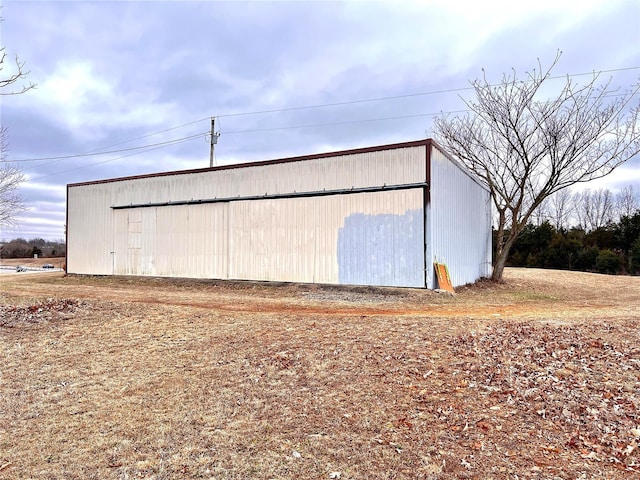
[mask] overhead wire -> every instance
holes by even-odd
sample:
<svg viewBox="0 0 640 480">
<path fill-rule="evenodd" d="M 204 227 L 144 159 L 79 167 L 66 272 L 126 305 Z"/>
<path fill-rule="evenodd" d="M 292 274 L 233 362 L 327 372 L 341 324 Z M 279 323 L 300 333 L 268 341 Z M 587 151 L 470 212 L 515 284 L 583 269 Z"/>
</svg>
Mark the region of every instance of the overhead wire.
<svg viewBox="0 0 640 480">
<path fill-rule="evenodd" d="M 308 128 L 312 128 L 350 124 L 365 123 L 392 120 L 462 113 L 471 111 L 468 109 L 444 111 L 374 118 L 312 124 L 296 125 L 229 131 L 222 131 L 226 135 L 271 131 Z M 37 165 L 38 167 L 54 163 L 59 160 L 94 156 L 125 152 L 135 150 L 145 150 L 137 153 L 145 153 L 146 149 L 154 150 L 162 148 L 187 141 L 210 134 L 209 130 L 189 136 L 158 143 L 122 149 L 72 155 L 48 157 L 43 157 L 15 160 L 5 160 L 4 163 L 21 163 L 51 160 L 51 162 Z M 604 97 L 612 97 L 624 95 L 625 94 L 611 94 Z M 173 127 L 164 131 L 168 131 L 179 127 Z M 637 92 L 630 95 L 632 97 L 638 94 Z"/>
<path fill-rule="evenodd" d="M 192 121 L 106 146 L 87 153 L 59 156 L 4 160 L 5 163 L 38 162 L 48 160 L 53 161 L 39 166 L 43 166 L 60 160 L 118 153 L 136 150 L 153 149 L 157 146 L 161 148 L 193 139 L 209 133 L 208 131 L 189 136 L 158 143 L 115 150 L 102 151 L 106 149 L 188 126 L 210 119 L 212 117 L 207 117 Z M 216 115 L 216 118 L 254 115 L 331 107 L 415 97 L 448 93 L 453 93 L 473 89 L 473 86 L 469 86 L 398 95 L 320 104 L 243 112 L 239 112 Z M 291 129 L 320 127 L 356 123 L 360 123 L 429 116 L 444 114 L 461 113 L 468 110 L 459 110 L 455 111 L 443 111 L 435 113 L 426 113 L 410 115 L 325 123 L 317 124 L 253 129 L 221 132 L 226 135 L 231 134 L 271 131 Z M 640 69 L 640 66 L 613 69 L 554 76 L 548 79 L 557 79 L 589 75 L 595 75 Z"/>
<path fill-rule="evenodd" d="M 423 117 L 439 115 L 443 113 L 451 114 L 458 113 L 462 113 L 468 110 L 458 110 L 456 111 L 429 113 L 424 113 L 398 116 L 374 118 L 368 119 L 350 120 L 335 122 L 289 126 L 264 128 L 232 131 L 227 131 L 221 132 L 227 135 L 234 134 L 282 130 L 304 128 L 309 128 L 344 125 L 348 124 L 365 123 L 381 121 Z"/>
<path fill-rule="evenodd" d="M 209 132 L 202 132 L 197 134 L 177 139 L 169 140 L 169 141 L 146 145 L 115 150 L 81 154 L 60 156 L 44 157 L 16 160 L 10 160 L 5 162 L 10 163 L 15 163 L 39 161 L 50 160 L 60 160 L 72 158 L 77 158 L 102 155 L 125 152 L 135 150 L 140 150 L 158 146 L 161 147 L 166 146 L 200 137 L 208 133 Z"/>
<path fill-rule="evenodd" d="M 456 110 L 454 111 L 421 113 L 415 114 L 352 120 L 311 124 L 297 125 L 230 131 L 224 131 L 224 135 L 258 132 L 283 130 L 335 126 L 348 124 L 367 123 L 382 121 L 433 116 L 444 114 L 449 114 L 462 113 L 469 110 Z M 154 144 L 102 152 L 50 157 L 43 157 L 15 160 L 6 160 L 5 163 L 21 163 L 51 160 L 51 162 L 40 164 L 37 167 L 43 166 L 60 160 L 118 153 L 135 150 L 145 150 L 127 156 L 132 156 L 140 153 L 144 153 L 148 150 L 154 150 L 179 143 L 187 141 L 210 134 L 210 132 L 206 131 L 197 134 Z"/>
<path fill-rule="evenodd" d="M 160 145 L 153 148 L 150 148 L 144 152 L 136 152 L 126 155 L 119 156 L 119 157 L 79 166 L 70 169 L 59 171 L 53 173 L 32 178 L 28 179 L 31 181 L 34 181 L 49 177 L 56 176 L 60 174 L 78 170 L 85 168 L 115 161 L 137 155 L 141 153 L 145 153 L 149 151 L 157 150 L 165 147 L 167 145 Z M 184 139 L 181 141 L 175 141 L 174 144 L 181 143 L 193 139 L 189 136 L 186 140 Z"/>
<path fill-rule="evenodd" d="M 468 112 L 469 109 L 442 112 L 435 112 L 407 115 L 387 117 L 382 117 L 370 119 L 351 120 L 336 122 L 278 127 L 230 131 L 223 132 L 225 135 L 247 133 L 295 129 L 321 127 L 373 122 L 430 116 L 434 116 L 444 114 L 454 114 Z M 42 176 L 31 179 L 32 181 L 80 169 L 111 162 L 126 158 L 150 151 L 160 149 L 171 145 L 185 142 L 209 133 L 210 132 L 204 132 L 199 134 L 170 141 L 156 144 L 142 152 L 136 152 L 111 159 L 85 165 L 47 175 Z M 619 96 L 622 94 L 613 94 L 606 97 Z M 633 93 L 631 96 L 637 95 L 637 93 Z"/>
<path fill-rule="evenodd" d="M 126 140 L 97 149 L 96 152 L 97 153 L 102 150 L 125 144 L 133 141 L 150 137 L 156 135 L 188 126 L 210 119 L 207 117 L 205 118 L 196 120 L 183 124 L 147 134 L 137 137 Z"/>
<path fill-rule="evenodd" d="M 438 94 L 451 93 L 474 89 L 473 85 L 465 87 L 461 87 L 423 92 L 414 93 L 399 95 L 355 100 L 303 106 L 275 109 L 233 113 L 217 115 L 217 117 L 228 117 L 252 115 L 309 109 L 348 105 L 362 103 L 391 100 L 405 98 L 410 98 L 419 96 L 438 95 Z M 640 69 L 640 65 L 633 67 L 625 67 L 623 68 L 580 73 L 568 75 L 562 75 L 554 76 L 547 78 L 550 80 L 572 77 L 590 75 L 604 73 L 611 73 L 628 70 Z M 496 86 L 496 84 L 490 86 Z"/>
</svg>

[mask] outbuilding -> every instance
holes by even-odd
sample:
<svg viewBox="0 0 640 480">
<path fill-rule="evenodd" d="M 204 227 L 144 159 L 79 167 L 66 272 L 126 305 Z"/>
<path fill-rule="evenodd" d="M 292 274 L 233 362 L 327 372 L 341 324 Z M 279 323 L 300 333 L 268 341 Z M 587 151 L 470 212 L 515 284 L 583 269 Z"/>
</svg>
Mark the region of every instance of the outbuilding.
<svg viewBox="0 0 640 480">
<path fill-rule="evenodd" d="M 67 185 L 67 273 L 76 274 L 153 276 L 381 286 L 438 288 L 433 262 L 446 263 L 454 287 L 469 283 L 491 274 L 491 207 L 488 189 L 432 140 L 424 140 L 265 161 L 127 177 L 72 184 Z"/>
</svg>

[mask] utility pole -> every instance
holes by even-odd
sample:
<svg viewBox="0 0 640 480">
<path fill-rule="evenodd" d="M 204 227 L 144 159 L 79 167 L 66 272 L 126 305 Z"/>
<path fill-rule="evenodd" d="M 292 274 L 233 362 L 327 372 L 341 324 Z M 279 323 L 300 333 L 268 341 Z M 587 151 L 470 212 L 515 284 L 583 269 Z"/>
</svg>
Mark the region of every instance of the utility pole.
<svg viewBox="0 0 640 480">
<path fill-rule="evenodd" d="M 210 167 L 211 169 L 214 165 L 214 148 L 219 136 L 219 134 L 220 133 L 216 134 L 215 129 L 215 117 L 211 117 L 211 121 L 210 144 Z"/>
</svg>

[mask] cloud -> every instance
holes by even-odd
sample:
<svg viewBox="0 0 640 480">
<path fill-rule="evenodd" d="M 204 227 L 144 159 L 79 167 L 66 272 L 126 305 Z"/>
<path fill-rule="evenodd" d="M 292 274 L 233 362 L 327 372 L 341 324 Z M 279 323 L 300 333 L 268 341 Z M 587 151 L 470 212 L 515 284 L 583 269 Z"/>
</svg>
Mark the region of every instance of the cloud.
<svg viewBox="0 0 640 480">
<path fill-rule="evenodd" d="M 468 99 L 468 92 L 451 92 L 337 106 L 232 116 L 228 115 L 455 89 L 468 86 L 468 80 L 481 76 L 483 67 L 493 79 L 514 68 L 519 74 L 535 67 L 537 57 L 547 64 L 561 48 L 564 52 L 557 74 L 640 66 L 637 31 L 640 15 L 636 1 L 619 0 L 605 3 L 587 0 L 579 4 L 544 0 L 533 2 L 492 1 L 483 3 L 442 1 L 418 2 L 136 2 L 73 2 L 54 0 L 46 2 L 4 2 L 3 43 L 27 62 L 30 80 L 38 83 L 38 89 L 26 95 L 2 99 L 2 124 L 10 128 L 11 158 L 18 159 L 56 156 L 133 147 L 196 136 L 191 140 L 168 147 L 103 155 L 23 163 L 30 180 L 22 190 L 33 209 L 25 219 L 25 229 L 45 228 L 49 218 L 65 213 L 60 196 L 67 183 L 180 169 L 208 166 L 209 149 L 204 133 L 209 130 L 209 116 L 218 116 L 217 124 L 222 133 L 215 153 L 220 164 L 277 158 L 423 138 L 434 117 L 421 114 L 464 109 L 459 94 Z M 628 85 L 637 80 L 637 71 L 612 73 L 616 85 Z M 404 117 L 391 120 L 365 121 L 390 117 Z M 54 238 L 61 233 L 55 228 L 50 231 Z"/>
<path fill-rule="evenodd" d="M 45 81 L 41 82 L 31 96 L 29 106 L 34 110 L 46 112 L 59 112 L 56 118 L 57 125 L 67 130 L 69 134 L 81 141 L 94 142 L 102 141 L 115 126 L 120 127 L 144 125 L 148 128 L 166 124 L 175 118 L 176 110 L 174 104 L 157 102 L 152 92 L 145 90 L 137 92 L 120 90 L 114 82 L 97 72 L 97 68 L 89 62 L 58 64 Z"/>
</svg>

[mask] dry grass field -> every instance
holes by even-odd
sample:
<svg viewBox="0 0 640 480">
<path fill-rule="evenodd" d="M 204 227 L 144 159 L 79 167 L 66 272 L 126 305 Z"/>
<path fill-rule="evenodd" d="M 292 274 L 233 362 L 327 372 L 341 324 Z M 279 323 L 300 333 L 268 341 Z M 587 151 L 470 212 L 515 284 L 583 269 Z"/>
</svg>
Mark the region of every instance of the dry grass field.
<svg viewBox="0 0 640 480">
<path fill-rule="evenodd" d="M 6 274 L 0 276 L 0 478 L 5 479 L 435 479 L 640 479 L 640 278 L 539 270 L 507 269 L 505 284 L 482 283 L 459 289 L 456 297 L 418 290 L 211 282 L 180 280 L 64 276 L 60 273 Z"/>
</svg>

